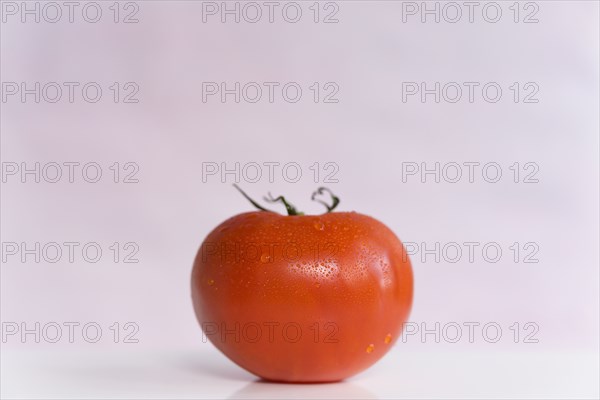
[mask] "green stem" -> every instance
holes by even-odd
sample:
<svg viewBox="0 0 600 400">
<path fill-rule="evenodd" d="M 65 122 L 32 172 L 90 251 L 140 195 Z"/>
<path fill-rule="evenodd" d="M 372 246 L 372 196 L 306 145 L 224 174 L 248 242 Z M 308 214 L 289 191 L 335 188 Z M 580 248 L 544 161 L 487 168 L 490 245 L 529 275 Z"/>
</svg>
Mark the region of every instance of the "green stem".
<svg viewBox="0 0 600 400">
<path fill-rule="evenodd" d="M 340 199 L 331 192 L 328 188 L 320 187 L 311 195 L 311 200 L 319 202 L 327 208 L 327 213 L 331 212 L 340 204 Z M 289 216 L 300 216 L 305 214 L 299 211 L 282 196 L 279 196 L 275 198 L 268 192 L 268 197 L 264 197 L 264 200 L 271 203 L 281 202 L 285 207 Z M 275 212 L 263 207 L 251 198 L 239 187 L 235 184 L 232 184 L 253 206 L 262 211 L 269 212 Z M 322 195 L 326 191 L 331 197 L 332 204 L 330 205 L 323 201 L 315 198 L 318 195 Z"/>
<path fill-rule="evenodd" d="M 332 191 L 327 188 L 323 187 L 319 187 L 313 194 L 312 193 L 311 200 L 319 202 L 327 208 L 327 213 L 329 213 L 333 211 L 339 204 L 340 203 L 340 199 L 332 193 Z M 332 201 L 332 205 L 329 205 L 323 201 L 315 198 L 317 195 L 322 195 L 324 191 L 328 192 L 330 196 Z"/>
<path fill-rule="evenodd" d="M 244 191 L 235 184 L 232 185 L 248 200 L 248 201 L 258 209 L 262 211 L 270 212 L 274 212 L 270 210 L 264 208 L 247 195 Z"/>
<path fill-rule="evenodd" d="M 279 201 L 283 203 L 286 208 L 288 215 L 289 216 L 304 215 L 304 213 L 302 212 L 297 211 L 297 210 L 292 204 L 288 203 L 284 197 L 282 196 L 278 196 L 277 198 L 273 198 L 273 197 L 270 192 L 268 197 L 264 197 L 264 200 L 271 203 L 274 203 Z"/>
</svg>

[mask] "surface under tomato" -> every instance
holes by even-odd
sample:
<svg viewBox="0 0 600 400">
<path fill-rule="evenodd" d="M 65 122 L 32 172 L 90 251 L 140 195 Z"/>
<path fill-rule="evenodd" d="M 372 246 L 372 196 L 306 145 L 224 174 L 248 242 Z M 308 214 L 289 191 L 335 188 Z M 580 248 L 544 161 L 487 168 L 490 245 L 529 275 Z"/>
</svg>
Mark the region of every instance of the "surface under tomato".
<svg viewBox="0 0 600 400">
<path fill-rule="evenodd" d="M 413 277 L 410 261 L 402 244 L 392 231 L 376 219 L 354 212 L 336 212 L 315 216 L 285 216 L 270 212 L 259 211 L 240 214 L 227 220 L 213 230 L 202 244 L 195 260 L 192 275 L 192 295 L 195 312 L 204 334 L 216 347 L 235 363 L 252 373 L 268 380 L 290 382 L 328 382 L 342 380 L 367 368 L 383 356 L 397 340 L 411 309 L 413 293 Z"/>
</svg>

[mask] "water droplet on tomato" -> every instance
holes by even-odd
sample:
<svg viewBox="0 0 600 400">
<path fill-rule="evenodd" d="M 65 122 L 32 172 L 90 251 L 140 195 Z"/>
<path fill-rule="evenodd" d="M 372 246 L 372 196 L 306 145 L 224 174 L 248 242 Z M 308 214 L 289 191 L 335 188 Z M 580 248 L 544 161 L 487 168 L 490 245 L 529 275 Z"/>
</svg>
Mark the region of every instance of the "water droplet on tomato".
<svg viewBox="0 0 600 400">
<path fill-rule="evenodd" d="M 374 351 L 374 344 L 370 344 L 368 347 L 367 345 L 366 352 L 370 354 L 371 353 Z"/>
<path fill-rule="evenodd" d="M 271 260 L 271 256 L 267 253 L 265 253 L 261 255 L 260 260 L 262 263 L 266 263 L 270 261 Z"/>
<path fill-rule="evenodd" d="M 209 279 L 208 281 L 208 285 L 212 286 L 213 284 L 214 286 L 215 281 L 213 279 Z"/>
<path fill-rule="evenodd" d="M 313 225 L 316 230 L 322 231 L 324 230 L 324 226 L 323 222 L 319 221 L 315 221 Z"/>
<path fill-rule="evenodd" d="M 392 339 L 392 335 L 391 334 L 387 334 L 384 340 L 385 345 L 390 343 Z"/>
</svg>

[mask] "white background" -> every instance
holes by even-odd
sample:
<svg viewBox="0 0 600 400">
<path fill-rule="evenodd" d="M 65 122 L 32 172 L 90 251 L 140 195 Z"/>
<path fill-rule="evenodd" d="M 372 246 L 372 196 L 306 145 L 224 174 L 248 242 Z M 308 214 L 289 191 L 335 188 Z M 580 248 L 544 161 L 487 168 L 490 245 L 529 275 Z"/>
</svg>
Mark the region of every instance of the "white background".
<svg viewBox="0 0 600 400">
<path fill-rule="evenodd" d="M 104 175 L 98 183 L 87 183 L 79 173 L 71 184 L 64 175 L 58 183 L 35 182 L 33 176 L 7 175 L 2 184 L 2 243 L 98 242 L 104 255 L 98 263 L 64 257 L 55 263 L 3 253 L 1 276 L 1 317 L 4 331 L 9 324 L 97 323 L 104 332 L 98 343 L 87 343 L 79 333 L 71 344 L 64 333 L 58 344 L 13 334 L 2 341 L 1 396 L 8 398 L 265 398 L 389 398 L 599 397 L 598 118 L 598 9 L 596 1 L 541 1 L 519 4 L 519 22 L 514 22 L 513 2 L 497 2 L 503 14 L 496 24 L 483 19 L 481 1 L 470 23 L 466 6 L 458 23 L 404 15 L 407 3 L 387 1 L 338 1 L 337 23 L 313 22 L 312 2 L 298 2 L 304 13 L 297 24 L 284 21 L 279 7 L 272 22 L 220 21 L 219 15 L 203 17 L 201 1 L 137 1 L 137 23 L 122 24 L 123 15 L 135 9 L 120 3 L 119 23 L 113 23 L 113 2 L 99 2 L 103 15 L 98 23 L 85 22 L 78 7 L 70 24 L 66 13 L 57 24 L 4 12 L 1 30 L 1 79 L 3 83 L 68 82 L 97 82 L 104 90 L 98 103 L 86 102 L 78 90 L 73 104 L 64 97 L 56 103 L 8 94 L 1 104 L 1 153 L 3 172 L 11 165 L 75 162 L 100 164 Z M 263 383 L 230 362 L 202 338 L 191 306 L 189 284 L 192 261 L 205 235 L 224 219 L 252 208 L 231 186 L 234 176 L 210 176 L 203 182 L 203 162 L 227 163 L 228 168 L 253 162 L 299 163 L 303 177 L 295 184 L 279 172 L 270 183 L 265 174 L 257 184 L 240 178 L 240 185 L 257 199 L 268 191 L 284 195 L 309 214 L 322 212 L 309 195 L 323 183 L 343 199 L 339 210 L 363 212 L 384 222 L 407 244 L 480 243 L 472 263 L 465 251 L 458 261 L 414 254 L 415 296 L 410 322 L 432 329 L 452 323 L 498 323 L 503 337 L 491 344 L 478 329 L 471 344 L 466 327 L 458 343 L 417 334 L 402 339 L 379 364 L 346 382 L 328 385 L 282 385 Z M 304 90 L 298 103 L 286 102 L 279 94 L 271 104 L 264 95 L 258 103 L 202 96 L 202 83 L 297 82 Z M 401 175 L 408 162 L 428 165 L 471 162 L 499 164 L 503 175 L 497 183 L 486 182 L 479 167 L 470 184 L 465 166 L 460 182 Z M 471 104 L 465 91 L 458 103 L 411 96 L 403 103 L 403 82 L 480 83 Z M 138 103 L 113 102 L 109 85 L 136 82 Z M 136 162 L 138 183 L 114 183 L 110 165 Z M 114 262 L 109 245 L 135 242 L 139 263 Z M 314 102 L 309 87 L 315 82 L 337 84 L 336 103 Z M 136 323 L 138 343 L 114 343 L 110 325 Z M 311 164 L 336 163 L 338 183 L 315 182 Z M 504 91 L 494 104 L 481 97 L 481 86 L 495 81 Z M 496 263 L 485 260 L 480 250 L 485 243 L 497 243 L 504 253 Z M 524 83 L 537 84 L 536 103 L 523 103 Z M 529 322 L 537 326 L 536 343 L 525 343 L 523 325 Z M 535 163 L 537 183 L 524 183 L 524 163 Z M 536 245 L 535 263 L 525 263 L 524 243 Z M 509 87 L 518 81 L 522 92 L 517 104 Z M 517 162 L 522 166 L 518 184 L 510 167 Z M 523 23 L 524 16 L 536 10 L 537 23 Z M 521 249 L 516 263 L 510 245 L 518 242 Z M 517 344 L 511 325 L 520 323 Z"/>
</svg>

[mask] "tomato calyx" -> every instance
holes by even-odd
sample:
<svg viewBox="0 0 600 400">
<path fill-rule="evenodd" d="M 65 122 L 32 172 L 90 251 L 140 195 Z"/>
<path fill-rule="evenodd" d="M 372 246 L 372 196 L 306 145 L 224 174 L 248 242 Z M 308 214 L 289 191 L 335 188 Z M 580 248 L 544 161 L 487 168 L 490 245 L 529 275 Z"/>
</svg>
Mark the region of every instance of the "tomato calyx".
<svg viewBox="0 0 600 400">
<path fill-rule="evenodd" d="M 339 205 L 340 201 L 338 197 L 334 195 L 332 191 L 327 188 L 323 187 L 319 187 L 315 192 L 314 191 L 311 197 L 311 200 L 316 201 L 323 205 L 327 208 L 327 212 L 325 213 L 329 213 L 331 212 Z M 332 201 L 332 205 L 329 205 L 323 201 L 315 198 L 318 195 L 322 195 L 324 191 L 328 192 L 330 196 Z"/>
<path fill-rule="evenodd" d="M 340 203 L 340 199 L 334 195 L 332 191 L 324 187 L 320 187 L 311 195 L 311 200 L 315 201 L 325 206 L 327 210 L 325 214 L 333 211 Z M 264 200 L 270 203 L 275 203 L 280 202 L 285 206 L 288 216 L 300 216 L 305 215 L 303 212 L 299 211 L 281 195 L 277 197 L 273 197 L 269 191 L 268 196 L 263 197 Z M 253 206 L 262 211 L 269 212 L 274 212 L 274 211 L 264 208 L 245 193 L 240 187 L 235 184 L 232 184 Z M 330 205 L 320 199 L 316 199 L 316 195 L 323 195 L 324 191 L 330 195 L 332 204 Z"/>
<path fill-rule="evenodd" d="M 287 210 L 288 216 L 300 215 L 304 215 L 304 213 L 297 210 L 293 205 L 286 201 L 286 199 L 281 195 L 276 198 L 273 198 L 273 197 L 269 191 L 268 196 L 270 197 L 263 197 L 264 200 L 270 203 L 282 202 Z"/>
<path fill-rule="evenodd" d="M 232 185 L 249 201 L 249 202 L 258 209 L 262 211 L 269 212 L 273 212 L 273 211 L 263 208 L 263 207 L 251 198 L 240 188 L 235 184 Z"/>
</svg>

